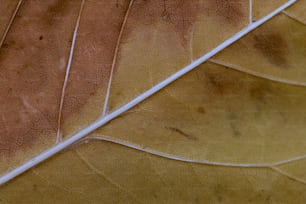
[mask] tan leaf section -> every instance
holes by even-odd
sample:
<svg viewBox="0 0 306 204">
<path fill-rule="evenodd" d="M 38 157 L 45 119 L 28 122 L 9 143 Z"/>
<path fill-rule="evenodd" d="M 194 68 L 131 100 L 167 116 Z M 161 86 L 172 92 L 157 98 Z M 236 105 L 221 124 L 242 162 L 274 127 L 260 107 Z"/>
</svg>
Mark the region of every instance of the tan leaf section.
<svg viewBox="0 0 306 204">
<path fill-rule="evenodd" d="M 306 117 L 304 108 L 306 103 L 306 91 L 304 87 L 291 86 L 256 77 L 225 67 L 211 63 L 205 63 L 195 70 L 178 80 L 135 108 L 112 121 L 106 126 L 95 132 L 95 134 L 109 136 L 133 143 L 145 148 L 156 150 L 173 155 L 196 160 L 204 160 L 234 163 L 267 163 L 279 161 L 306 153 L 305 128 Z"/>
<path fill-rule="evenodd" d="M 298 203 L 303 203 L 306 199 L 305 194 L 306 186 L 270 169 L 262 168 L 242 168 L 222 167 L 185 163 L 162 158 L 111 143 L 97 142 L 90 143 L 58 155 L 42 165 L 17 178 L 0 189 L 1 199 L 0 203 L 99 203 L 103 202 L 112 203 Z"/>
<path fill-rule="evenodd" d="M 305 14 L 304 10 L 306 7 L 306 1 L 299 1 L 298 4 L 294 5 L 286 10 L 282 12 L 286 14 L 286 15 L 299 22 L 305 25 L 306 23 L 306 12 Z"/>
</svg>

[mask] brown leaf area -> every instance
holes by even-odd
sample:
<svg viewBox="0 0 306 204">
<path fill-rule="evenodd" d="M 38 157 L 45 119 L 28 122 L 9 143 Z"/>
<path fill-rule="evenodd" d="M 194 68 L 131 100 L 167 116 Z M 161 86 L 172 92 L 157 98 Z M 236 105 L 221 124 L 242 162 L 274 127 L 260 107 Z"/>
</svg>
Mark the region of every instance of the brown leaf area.
<svg viewBox="0 0 306 204">
<path fill-rule="evenodd" d="M 219 53 L 212 58 L 159 92 L 91 134 L 77 144 L 0 187 L 0 203 L 255 203 L 305 203 L 306 197 L 305 158 L 305 110 L 306 99 L 305 50 L 306 36 L 305 17 L 306 1 L 299 0 L 295 4 Z M 12 1 L 0 0 L 0 33 L 3 39 L 0 50 L 0 170 L 3 174 L 68 138 L 97 119 L 110 113 L 212 49 L 248 25 L 249 13 L 249 0 L 198 0 L 194 1 L 174 0 L 97 1 L 93 0 L 38 0 Z M 258 20 L 286 2 L 255 0 L 253 4 L 253 21 Z"/>
</svg>

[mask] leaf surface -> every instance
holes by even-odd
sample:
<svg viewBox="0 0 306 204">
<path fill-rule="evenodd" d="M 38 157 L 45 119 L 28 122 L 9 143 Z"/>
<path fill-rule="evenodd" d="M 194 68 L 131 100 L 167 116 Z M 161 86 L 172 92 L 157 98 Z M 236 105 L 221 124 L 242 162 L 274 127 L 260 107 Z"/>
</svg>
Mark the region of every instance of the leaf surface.
<svg viewBox="0 0 306 204">
<path fill-rule="evenodd" d="M 295 4 L 197 67 L 154 95 L 87 136 L 62 153 L 34 168 L 0 188 L 0 203 L 59 202 L 66 203 L 103 202 L 112 203 L 201 203 L 205 202 L 238 203 L 303 203 L 305 199 L 305 176 L 301 170 L 304 164 L 305 145 L 304 138 L 306 117 L 304 109 L 306 103 L 305 72 L 305 1 L 299 0 Z M 170 0 L 100 1 L 90 0 L 41 1 L 37 0 L 19 1 L 2 1 L 0 26 L 3 42 L 0 49 L 1 104 L 0 137 L 0 170 L 3 175 L 46 150 L 60 146 L 96 121 L 102 120 L 133 99 L 191 63 L 245 28 L 272 12 L 288 1 L 254 1 L 251 14 L 248 1 L 243 0 L 227 1 L 200 0 L 196 1 Z"/>
</svg>

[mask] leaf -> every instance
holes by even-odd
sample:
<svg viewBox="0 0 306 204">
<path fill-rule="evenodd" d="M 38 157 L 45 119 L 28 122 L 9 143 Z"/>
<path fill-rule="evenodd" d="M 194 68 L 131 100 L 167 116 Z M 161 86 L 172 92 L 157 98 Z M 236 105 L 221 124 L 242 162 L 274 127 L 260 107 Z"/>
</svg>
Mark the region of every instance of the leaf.
<svg viewBox="0 0 306 204">
<path fill-rule="evenodd" d="M 301 203 L 305 200 L 303 176 L 296 169 L 294 161 L 299 162 L 305 153 L 304 130 L 305 79 L 304 66 L 305 23 L 302 11 L 306 1 L 298 1 L 290 8 L 258 28 L 260 20 L 288 1 L 254 1 L 252 13 L 249 13 L 249 2 L 240 0 L 232 1 L 124 1 L 100 2 L 92 0 L 84 1 L 24 1 L 4 2 L 7 8 L 1 23 L 4 42 L 0 52 L 1 75 L 2 115 L 0 145 L 2 178 L 9 178 L 17 172 L 22 171 L 62 149 L 67 150 L 17 178 L 0 189 L 1 198 L 4 203 L 35 202 L 96 202 L 100 200 L 110 203 L 175 202 L 197 203 L 210 202 L 240 203 L 249 202 L 294 202 Z M 124 108 L 131 100 L 135 106 L 146 90 L 157 91 L 156 85 L 189 64 L 195 66 L 197 58 L 216 50 L 220 44 L 223 50 L 193 70 L 130 110 Z M 78 140 L 101 125 L 103 126 L 82 140 Z M 230 47 L 222 42 L 230 38 L 234 42 Z M 71 150 L 65 148 L 74 141 L 78 142 Z M 17 189 L 23 189 L 22 194 L 16 195 Z M 239 36 L 239 32 L 245 32 L 246 36 Z M 34 195 L 24 200 L 24 195 Z M 117 110 L 125 112 L 116 115 Z M 36 156 L 34 160 L 25 162 Z"/>
</svg>

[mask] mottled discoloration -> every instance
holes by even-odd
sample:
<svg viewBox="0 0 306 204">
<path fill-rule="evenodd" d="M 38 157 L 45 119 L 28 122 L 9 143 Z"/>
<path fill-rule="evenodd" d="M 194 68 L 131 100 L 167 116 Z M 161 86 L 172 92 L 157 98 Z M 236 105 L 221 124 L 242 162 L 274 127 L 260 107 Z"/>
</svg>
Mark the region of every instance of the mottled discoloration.
<svg viewBox="0 0 306 204">
<path fill-rule="evenodd" d="M 46 2 L 36 1 L 25 1 L 22 5 L 7 37 L 5 42 L 5 46 L 0 49 L 0 84 L 1 88 L 0 93 L 0 155 L 14 155 L 16 151 L 21 151 L 27 148 L 31 148 L 36 140 L 44 140 L 53 135 L 56 130 L 56 124 L 61 86 L 63 81 L 64 71 L 59 69 L 59 57 L 67 57 L 69 50 L 69 41 L 72 37 L 72 33 L 79 5 L 75 2 L 73 7 L 69 4 L 64 4 L 68 1 L 50 1 Z M 56 24 L 46 23 L 45 17 L 51 15 L 48 8 L 53 7 L 58 4 L 62 4 L 63 12 L 61 20 Z M 63 33 L 61 29 L 64 25 L 68 31 Z M 48 36 L 48 39 L 44 40 L 43 36 Z M 58 10 L 51 9 L 55 14 Z M 75 14 L 71 15 L 70 12 Z"/>
<path fill-rule="evenodd" d="M 167 30 L 169 37 L 173 36 L 173 33 L 177 33 L 181 37 L 182 43 L 185 47 L 190 36 L 189 35 L 192 28 L 198 16 L 204 9 L 204 5 L 198 0 L 193 1 L 179 0 L 136 0 L 131 13 L 130 25 L 135 25 L 128 28 L 127 32 L 136 28 L 140 26 L 140 27 L 153 26 L 164 25 Z"/>
<path fill-rule="evenodd" d="M 244 0 L 216 0 L 210 1 L 208 0 L 207 3 L 208 6 L 206 12 L 207 12 L 212 15 L 216 15 L 222 24 L 231 24 L 236 25 L 240 23 L 241 23 L 241 21 L 245 20 L 245 16 L 247 15 L 247 11 L 246 6 L 248 2 Z"/>
<path fill-rule="evenodd" d="M 131 19 L 136 19 L 136 21 L 130 23 L 140 26 L 161 24 L 165 24 L 170 32 L 169 33 L 171 36 L 171 30 L 179 34 L 183 43 L 188 41 L 191 30 L 199 16 L 212 16 L 220 20 L 215 23 L 236 25 L 244 21 L 247 14 L 247 2 L 243 0 L 201 0 L 189 1 L 183 0 L 136 0 L 132 12 Z M 205 21 L 205 18 L 201 19 Z"/>
<path fill-rule="evenodd" d="M 235 94 L 239 90 L 240 82 L 236 80 L 236 79 L 225 74 L 218 73 L 218 70 L 210 69 L 208 69 L 203 71 L 203 81 L 209 92 L 213 96 L 229 96 Z"/>
<path fill-rule="evenodd" d="M 0 155 L 13 156 L 18 151 L 23 151 L 33 147 L 37 140 L 55 140 L 56 133 L 60 98 L 70 50 L 73 33 L 80 7 L 81 0 L 74 1 L 70 0 L 52 0 L 48 1 L 25 1 L 5 41 L 5 46 L 0 49 Z M 80 25 L 67 91 L 64 101 L 63 120 L 73 113 L 77 113 L 96 92 L 107 84 L 110 70 L 119 33 L 129 1 L 121 1 L 105 4 L 98 1 L 87 1 L 82 19 L 84 23 Z"/>
<path fill-rule="evenodd" d="M 254 42 L 254 46 L 258 51 L 262 53 L 263 57 L 267 58 L 270 62 L 280 67 L 287 67 L 288 61 L 287 56 L 288 58 L 288 46 L 284 38 L 278 33 L 268 32 L 264 32 L 266 33 L 256 33 L 253 38 Z"/>
</svg>

